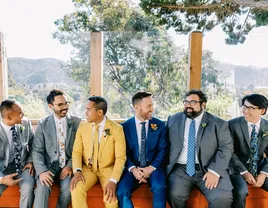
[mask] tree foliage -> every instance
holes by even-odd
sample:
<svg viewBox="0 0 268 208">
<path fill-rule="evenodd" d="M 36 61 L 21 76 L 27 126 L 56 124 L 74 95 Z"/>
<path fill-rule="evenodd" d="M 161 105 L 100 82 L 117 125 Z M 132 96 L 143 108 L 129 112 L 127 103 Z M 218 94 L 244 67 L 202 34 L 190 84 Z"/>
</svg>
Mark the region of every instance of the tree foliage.
<svg viewBox="0 0 268 208">
<path fill-rule="evenodd" d="M 187 33 L 194 30 L 205 32 L 210 31 L 217 25 L 221 25 L 223 31 L 227 34 L 227 38 L 225 40 L 227 44 L 233 44 L 244 43 L 247 34 L 255 27 L 263 26 L 268 24 L 268 1 L 250 0 L 141 0 L 140 4 L 144 11 L 148 14 L 155 17 L 157 24 L 164 25 L 168 28 L 173 28 L 178 32 Z"/>
<path fill-rule="evenodd" d="M 62 44 L 70 44 L 75 48 L 72 59 L 69 60 L 67 71 L 72 78 L 82 83 L 86 89 L 88 89 L 89 71 L 90 60 L 89 53 L 90 42 L 88 32 L 99 31 L 104 31 L 104 95 L 109 104 L 109 116 L 116 118 L 126 118 L 132 115 L 131 96 L 139 89 L 145 89 L 153 92 L 156 105 L 156 115 L 166 119 L 169 114 L 176 112 L 182 108 L 181 102 L 187 86 L 187 64 L 188 51 L 175 45 L 172 38 L 163 27 L 156 24 L 153 17 L 148 17 L 138 8 L 132 6 L 129 1 L 115 0 L 90 1 L 82 0 L 73 0 L 76 8 L 76 12 L 66 15 L 61 19 L 57 20 L 55 23 L 58 28 L 54 35 Z M 215 64 L 217 64 L 212 58 L 212 53 L 206 52 L 203 59 L 204 69 L 204 88 L 209 89 L 212 82 L 214 87 L 212 91 L 217 94 L 222 88 L 221 84 L 215 79 L 218 74 Z"/>
</svg>

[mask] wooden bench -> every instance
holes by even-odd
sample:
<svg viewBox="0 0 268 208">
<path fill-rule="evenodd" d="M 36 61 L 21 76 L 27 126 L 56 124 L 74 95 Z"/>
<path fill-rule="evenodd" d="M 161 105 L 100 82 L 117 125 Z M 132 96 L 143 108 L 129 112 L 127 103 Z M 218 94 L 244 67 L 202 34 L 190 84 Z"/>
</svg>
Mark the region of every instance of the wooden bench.
<svg viewBox="0 0 268 208">
<path fill-rule="evenodd" d="M 249 186 L 249 191 L 250 195 L 247 197 L 247 201 L 246 208 L 268 208 L 268 193 L 261 189 L 253 187 L 254 186 Z M 134 203 L 135 208 L 152 208 L 152 195 L 148 186 L 149 185 L 142 185 L 133 195 L 132 199 Z M 0 199 L 0 207 L 19 207 L 19 199 L 20 195 L 18 186 L 13 186 L 15 187 L 10 187 L 5 191 Z M 102 201 L 102 191 L 101 186 L 97 184 L 89 191 L 87 196 L 88 208 L 104 208 L 104 205 Z M 192 208 L 208 208 L 208 205 L 205 198 L 198 190 L 194 190 L 191 194 L 190 198 L 187 202 L 187 207 Z M 59 193 L 59 187 L 57 186 L 53 186 L 49 201 L 49 207 L 52 208 L 56 207 L 56 204 Z M 167 208 L 169 207 L 167 204 Z"/>
</svg>

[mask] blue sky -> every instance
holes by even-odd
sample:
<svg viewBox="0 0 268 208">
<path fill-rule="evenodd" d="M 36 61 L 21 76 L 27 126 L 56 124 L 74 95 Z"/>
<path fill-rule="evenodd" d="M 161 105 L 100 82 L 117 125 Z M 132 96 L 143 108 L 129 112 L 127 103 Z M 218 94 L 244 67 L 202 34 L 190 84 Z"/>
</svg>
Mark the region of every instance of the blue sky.
<svg viewBox="0 0 268 208">
<path fill-rule="evenodd" d="M 52 38 L 52 34 L 56 29 L 54 21 L 62 17 L 66 14 L 73 12 L 74 8 L 71 0 L 0 0 L 0 31 L 5 34 L 8 57 L 14 57 L 37 58 L 51 57 L 60 59 L 66 61 L 70 58 L 70 52 L 71 48 L 60 44 L 58 41 Z M 259 67 L 268 67 L 267 55 L 268 41 L 268 27 L 263 27 L 252 30 L 246 41 L 243 45 L 229 46 L 224 43 L 224 38 L 225 34 L 220 31 L 222 30 L 218 27 L 211 32 L 205 34 L 203 41 L 203 48 L 212 51 L 215 59 L 239 65 L 251 65 Z M 176 44 L 188 47 L 188 35 L 177 35 L 172 32 Z"/>
</svg>

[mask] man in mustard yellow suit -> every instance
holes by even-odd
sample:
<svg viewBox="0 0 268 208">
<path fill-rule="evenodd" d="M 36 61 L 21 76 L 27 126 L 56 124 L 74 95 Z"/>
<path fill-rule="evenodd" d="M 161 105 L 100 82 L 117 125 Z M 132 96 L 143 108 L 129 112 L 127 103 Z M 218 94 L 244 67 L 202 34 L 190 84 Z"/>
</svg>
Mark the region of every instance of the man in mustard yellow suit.
<svg viewBox="0 0 268 208">
<path fill-rule="evenodd" d="M 103 190 L 103 199 L 106 208 L 114 208 L 118 207 L 118 203 L 116 195 L 116 187 L 122 173 L 126 159 L 126 148 L 125 139 L 122 126 L 108 119 L 105 115 L 107 111 L 107 103 L 104 98 L 97 96 L 89 97 L 89 101 L 86 106 L 86 122 L 81 123 L 77 131 L 76 138 L 74 143 L 72 156 L 74 177 L 72 179 L 70 186 L 73 208 L 87 208 L 87 191 L 99 181 Z"/>
</svg>

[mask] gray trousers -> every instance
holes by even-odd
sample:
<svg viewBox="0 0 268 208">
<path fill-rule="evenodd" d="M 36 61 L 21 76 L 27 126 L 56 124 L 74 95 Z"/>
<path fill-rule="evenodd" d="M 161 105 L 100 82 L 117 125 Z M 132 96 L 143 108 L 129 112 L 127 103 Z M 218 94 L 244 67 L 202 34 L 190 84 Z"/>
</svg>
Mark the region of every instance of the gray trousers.
<svg viewBox="0 0 268 208">
<path fill-rule="evenodd" d="M 196 186 L 200 190 L 207 200 L 210 208 L 230 208 L 232 203 L 232 191 L 228 191 L 222 190 L 217 187 L 212 189 L 205 188 L 205 182 L 203 179 L 203 175 L 202 171 L 196 169 L 196 173 L 193 177 L 189 177 L 186 172 L 186 165 L 180 165 L 176 164 L 173 168 L 167 179 L 167 196 L 169 205 L 173 208 L 182 208 L 186 207 L 186 202 L 189 198 L 191 192 Z"/>
<path fill-rule="evenodd" d="M 58 162 L 54 162 L 50 168 L 49 170 L 55 175 L 53 178 L 54 182 L 59 183 L 60 187 L 60 192 L 57 203 L 57 208 L 67 208 L 69 203 L 71 202 L 70 185 L 71 180 L 72 179 L 67 176 L 65 179 L 61 180 L 59 179 L 61 174 L 62 168 L 59 167 L 59 163 Z M 39 208 L 47 208 L 48 206 L 49 196 L 51 192 L 51 188 L 50 186 L 42 185 L 39 178 L 38 177 L 36 181 L 37 187 L 35 190 L 35 196 L 34 207 Z"/>
<path fill-rule="evenodd" d="M 17 179 L 22 178 L 23 180 L 19 182 L 20 190 L 20 208 L 32 208 L 33 203 L 34 199 L 34 186 L 35 182 L 34 177 L 29 174 L 29 169 L 26 169 L 26 170 L 22 172 L 22 174 L 15 177 L 14 179 Z M 3 173 L 4 175 L 8 175 L 14 173 L 16 173 L 16 170 L 14 162 L 12 163 L 10 163 L 7 168 Z M 0 187 L 0 197 L 2 194 L 8 186 L 1 184 Z"/>
</svg>

